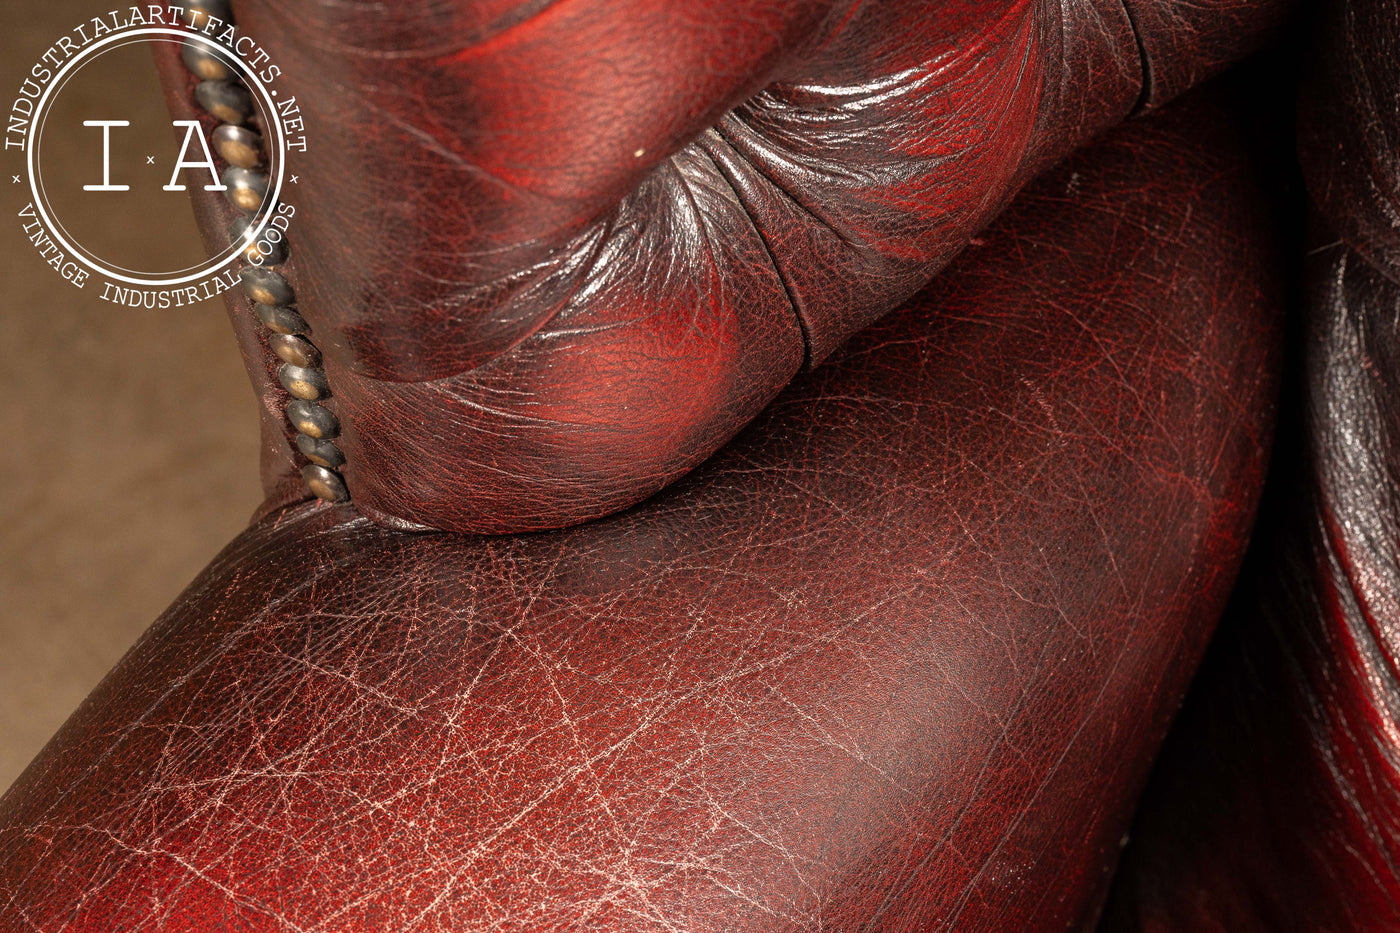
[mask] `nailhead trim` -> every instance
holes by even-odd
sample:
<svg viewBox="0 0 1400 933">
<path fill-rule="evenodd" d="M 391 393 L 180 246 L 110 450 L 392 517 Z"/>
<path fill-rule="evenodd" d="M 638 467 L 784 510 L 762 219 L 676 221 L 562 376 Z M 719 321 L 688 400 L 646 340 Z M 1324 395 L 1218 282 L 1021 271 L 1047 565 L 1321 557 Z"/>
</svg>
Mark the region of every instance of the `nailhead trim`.
<svg viewBox="0 0 1400 933">
<path fill-rule="evenodd" d="M 290 398 L 285 410 L 289 423 L 297 430 L 296 449 L 307 462 L 300 469 L 303 480 L 313 495 L 330 502 L 348 502 L 349 493 L 338 469 L 345 461 L 344 453 L 330 440 L 339 435 L 339 420 L 319 402 L 332 393 L 317 349 L 308 338 L 309 327 L 295 307 L 295 291 L 283 275 L 271 267 L 283 264 L 289 256 L 285 236 L 258 265 L 244 264 L 240 270 L 243 289 L 254 302 L 258 316 L 272 336 L 269 346 L 284 360 L 278 368 L 278 379 Z M 230 202 L 244 214 L 229 227 L 230 242 L 238 243 L 245 238 L 259 210 L 268 190 L 269 179 L 262 167 L 265 162 L 260 133 L 246 125 L 251 114 L 251 96 L 225 64 L 202 49 L 187 44 L 182 56 L 187 68 L 202 80 L 195 97 L 203 109 L 223 122 L 214 132 L 215 148 L 228 164 L 221 175 Z M 190 0 L 186 7 L 186 20 L 196 26 L 204 16 L 215 16 L 231 24 L 228 0 Z M 243 257 L 245 261 L 256 244 L 245 243 Z"/>
</svg>

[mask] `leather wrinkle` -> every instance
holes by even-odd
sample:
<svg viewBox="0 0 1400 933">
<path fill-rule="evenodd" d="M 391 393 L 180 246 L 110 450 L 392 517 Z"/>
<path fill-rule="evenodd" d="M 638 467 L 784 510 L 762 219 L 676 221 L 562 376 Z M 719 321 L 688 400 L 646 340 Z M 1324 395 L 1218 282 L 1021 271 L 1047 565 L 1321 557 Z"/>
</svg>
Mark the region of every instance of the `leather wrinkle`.
<svg viewBox="0 0 1400 933">
<path fill-rule="evenodd" d="M 150 630 L 0 803 L 0 930 L 30 933 L 334 930 L 735 933 L 1088 928 L 1155 749 L 1188 683 L 1244 547 L 1269 445 L 1279 295 L 1269 219 L 1229 114 L 1201 93 L 1117 131 L 1034 184 L 932 287 L 840 349 L 832 364 L 802 374 L 711 460 L 636 508 L 558 532 L 495 536 L 391 531 L 347 507 L 300 504 L 272 512 L 231 544 Z"/>
<path fill-rule="evenodd" d="M 1122 0 L 960 0 L 956 4 L 745 0 L 714 6 L 572 0 L 543 9 L 513 0 L 375 8 L 246 0 L 239 21 L 294 72 L 304 109 L 326 138 L 305 173 L 295 286 L 325 357 L 345 432 L 346 480 L 364 513 L 395 524 L 469 532 L 533 530 L 570 525 L 628 507 L 682 476 L 734 435 L 796 374 L 828 358 L 850 336 L 911 295 L 960 252 L 1030 178 L 1133 111 L 1143 100 L 1144 23 L 1132 21 Z M 1228 34 L 1233 0 L 1214 0 L 1151 23 L 1181 33 L 1153 54 L 1191 59 L 1198 26 L 1210 57 L 1185 69 L 1183 81 L 1197 80 L 1249 47 Z M 702 225 L 686 230 L 666 176 L 674 172 L 690 186 Z M 508 21 L 514 25 L 464 56 L 453 45 Z M 693 189 L 697 178 L 713 171 L 729 195 Z M 1258 6 L 1257 19 L 1276 18 L 1281 1 Z M 1179 80 L 1153 93 L 1161 99 L 1183 88 Z"/>
</svg>

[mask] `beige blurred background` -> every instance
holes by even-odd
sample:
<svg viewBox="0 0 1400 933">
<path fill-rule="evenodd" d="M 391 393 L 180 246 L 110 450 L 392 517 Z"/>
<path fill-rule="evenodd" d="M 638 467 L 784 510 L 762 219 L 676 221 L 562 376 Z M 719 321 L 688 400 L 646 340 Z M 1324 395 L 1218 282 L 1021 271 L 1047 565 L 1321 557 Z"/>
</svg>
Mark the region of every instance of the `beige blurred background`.
<svg viewBox="0 0 1400 933">
<path fill-rule="evenodd" d="M 0 791 L 6 789 L 53 732 L 141 633 L 221 547 L 244 526 L 260 498 L 257 479 L 258 438 L 254 401 L 223 308 L 216 302 L 162 311 L 124 309 L 74 289 L 43 264 L 13 215 L 27 200 L 19 194 L 4 199 L 5 217 L 0 222 L 0 451 Z M 0 15 L 0 82 L 6 107 L 29 67 L 58 36 L 111 4 L 82 0 L 5 0 Z M 197 262 L 202 249 L 190 214 L 174 216 L 111 216 L 104 221 L 159 250 Z M 143 60 L 130 76 L 130 94 L 157 115 L 165 112 L 153 68 Z"/>
</svg>

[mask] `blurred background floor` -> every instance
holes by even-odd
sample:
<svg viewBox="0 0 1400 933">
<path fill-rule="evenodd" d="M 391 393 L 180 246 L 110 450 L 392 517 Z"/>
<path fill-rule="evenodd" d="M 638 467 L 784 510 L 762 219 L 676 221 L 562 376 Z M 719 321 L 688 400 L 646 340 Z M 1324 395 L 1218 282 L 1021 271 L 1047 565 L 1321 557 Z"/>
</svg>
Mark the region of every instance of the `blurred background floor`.
<svg viewBox="0 0 1400 933">
<path fill-rule="evenodd" d="M 0 412 L 0 792 L 5 790 L 54 731 L 132 643 L 218 550 L 244 526 L 260 499 L 257 476 L 258 439 L 254 400 L 221 303 L 213 302 L 161 311 L 125 309 L 75 289 L 43 263 L 9 210 L 0 230 Z M 88 0 L 6 0 L 0 18 L 0 87 L 17 90 L 28 68 L 59 35 L 110 6 Z M 108 221 L 157 249 L 198 262 L 203 253 L 191 214 L 163 217 L 113 216 Z M 153 67 L 146 63 L 130 75 L 132 100 L 165 113 Z"/>
</svg>

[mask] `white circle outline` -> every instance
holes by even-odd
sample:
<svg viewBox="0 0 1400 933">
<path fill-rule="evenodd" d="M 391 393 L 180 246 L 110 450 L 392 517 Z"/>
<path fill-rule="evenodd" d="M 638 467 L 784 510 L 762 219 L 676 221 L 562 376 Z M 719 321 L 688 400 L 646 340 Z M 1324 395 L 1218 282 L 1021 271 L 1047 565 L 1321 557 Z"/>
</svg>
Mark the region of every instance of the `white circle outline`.
<svg viewBox="0 0 1400 933">
<path fill-rule="evenodd" d="M 238 259 L 240 251 L 236 250 L 226 258 L 189 275 L 173 279 L 138 278 L 117 273 L 91 260 L 72 245 L 57 232 L 56 225 L 45 210 L 42 197 L 36 189 L 36 144 L 41 115 L 46 119 L 49 97 L 63 75 L 85 57 L 112 42 L 138 35 L 170 35 L 184 42 L 192 40 L 210 47 L 225 61 L 230 59 L 249 79 L 251 85 L 261 96 L 270 114 L 278 114 L 275 103 L 253 69 L 234 51 L 196 32 L 172 27 L 143 27 L 135 30 L 124 30 L 86 47 L 55 73 L 37 102 L 30 126 L 27 167 L 36 212 L 44 223 L 48 234 L 79 261 L 93 271 L 128 284 L 145 287 L 179 285 L 203 279 L 218 272 Z M 275 130 L 278 158 L 275 184 L 266 203 L 277 204 L 280 196 L 285 168 L 285 139 L 280 119 L 271 120 Z M 258 222 L 250 238 L 254 242 L 271 220 L 271 211 L 266 211 Z"/>
<path fill-rule="evenodd" d="M 55 104 L 65 88 L 61 86 L 76 77 L 81 70 L 96 61 L 102 55 L 128 47 L 158 41 L 182 46 L 183 42 L 165 38 L 154 40 L 131 35 L 126 43 L 118 43 L 96 52 L 84 61 L 74 63 L 73 68 L 64 72 L 60 77 L 53 79 Z M 89 266 L 99 261 L 95 252 L 87 247 L 69 232 L 58 215 L 54 214 L 48 218 L 53 227 L 68 238 L 77 259 L 87 258 Z M 166 281 L 171 277 L 184 274 L 190 270 L 203 270 L 215 260 L 211 255 L 180 269 L 170 271 L 158 277 L 162 281 Z M 47 113 L 44 113 L 33 143 L 38 166 L 42 169 L 42 139 L 47 127 Z M 31 178 L 31 193 L 35 192 L 35 185 L 40 186 L 39 193 L 47 207 L 47 190 L 42 172 L 35 172 Z M 220 256 L 236 254 L 240 248 L 239 242 L 232 242 L 215 255 Z M 135 275 L 142 274 L 126 267 L 115 265 L 104 270 L 110 274 L 115 269 Z M 121 37 L 127 38 L 128 34 L 124 32 Z"/>
</svg>

